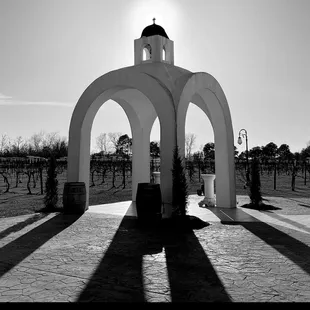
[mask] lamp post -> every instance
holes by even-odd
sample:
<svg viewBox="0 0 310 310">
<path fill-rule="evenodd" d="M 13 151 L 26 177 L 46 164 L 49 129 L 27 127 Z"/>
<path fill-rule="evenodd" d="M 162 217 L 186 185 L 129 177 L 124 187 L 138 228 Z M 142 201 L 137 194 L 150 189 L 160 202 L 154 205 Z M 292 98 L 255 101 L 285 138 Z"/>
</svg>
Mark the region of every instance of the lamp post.
<svg viewBox="0 0 310 310">
<path fill-rule="evenodd" d="M 246 163 L 247 167 L 246 172 L 246 181 L 248 186 L 250 180 L 249 179 L 249 167 L 248 150 L 248 138 L 247 131 L 245 129 L 241 129 L 239 132 L 238 143 L 240 145 L 242 144 L 242 140 L 241 135 L 244 139 L 245 136 L 246 142 Z M 244 133 L 241 132 L 243 131 Z"/>
</svg>

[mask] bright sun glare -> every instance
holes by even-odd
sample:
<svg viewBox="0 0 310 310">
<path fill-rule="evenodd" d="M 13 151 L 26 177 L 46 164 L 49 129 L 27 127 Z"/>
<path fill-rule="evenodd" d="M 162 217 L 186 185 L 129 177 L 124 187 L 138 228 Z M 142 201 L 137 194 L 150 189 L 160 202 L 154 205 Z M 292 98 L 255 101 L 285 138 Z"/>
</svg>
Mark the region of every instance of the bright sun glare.
<svg viewBox="0 0 310 310">
<path fill-rule="evenodd" d="M 133 5 L 130 13 L 131 19 L 130 23 L 132 27 L 132 32 L 134 32 L 136 37 L 138 32 L 139 35 L 145 27 L 153 23 L 153 18 L 156 18 L 156 23 L 162 26 L 171 37 L 175 35 L 175 33 L 178 28 L 178 23 L 180 10 L 177 1 L 173 0 L 136 0 Z"/>
</svg>

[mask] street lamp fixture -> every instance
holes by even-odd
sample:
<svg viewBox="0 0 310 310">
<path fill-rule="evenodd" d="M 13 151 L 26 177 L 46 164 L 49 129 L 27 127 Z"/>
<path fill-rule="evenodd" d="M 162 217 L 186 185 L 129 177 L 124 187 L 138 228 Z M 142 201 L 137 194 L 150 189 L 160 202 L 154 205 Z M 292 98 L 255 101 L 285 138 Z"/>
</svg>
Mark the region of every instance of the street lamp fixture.
<svg viewBox="0 0 310 310">
<path fill-rule="evenodd" d="M 245 129 L 241 129 L 239 132 L 238 143 L 240 146 L 242 143 L 242 138 L 245 138 L 246 140 L 246 166 L 247 164 L 246 173 L 246 180 L 247 184 L 246 185 L 248 186 L 250 181 L 249 176 L 249 167 L 248 150 L 248 138 L 247 131 Z"/>
</svg>

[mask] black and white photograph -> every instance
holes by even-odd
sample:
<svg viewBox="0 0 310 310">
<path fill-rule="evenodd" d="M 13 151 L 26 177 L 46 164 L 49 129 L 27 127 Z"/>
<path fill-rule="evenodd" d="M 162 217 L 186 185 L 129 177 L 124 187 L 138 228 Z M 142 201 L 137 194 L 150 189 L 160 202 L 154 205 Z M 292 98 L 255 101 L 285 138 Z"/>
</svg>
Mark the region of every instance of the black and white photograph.
<svg viewBox="0 0 310 310">
<path fill-rule="evenodd" d="M 0 303 L 169 303 L 303 304 L 310 301 L 310 0 L 0 0 Z"/>
</svg>

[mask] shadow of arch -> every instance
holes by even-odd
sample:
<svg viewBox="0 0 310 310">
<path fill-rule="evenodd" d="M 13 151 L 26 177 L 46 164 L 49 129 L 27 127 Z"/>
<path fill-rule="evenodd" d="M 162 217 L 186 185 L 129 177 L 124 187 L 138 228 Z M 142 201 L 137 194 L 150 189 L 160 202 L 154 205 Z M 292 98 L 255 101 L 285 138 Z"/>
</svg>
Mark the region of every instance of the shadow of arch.
<svg viewBox="0 0 310 310">
<path fill-rule="evenodd" d="M 248 214 L 244 214 L 245 221 L 237 221 L 231 220 L 227 221 L 227 218 L 219 213 L 215 214 L 220 218 L 222 224 L 227 225 L 240 225 L 259 238 L 267 244 L 271 246 L 281 254 L 286 257 L 310 275 L 310 266 L 308 258 L 310 257 L 310 244 L 305 243 L 266 223 L 260 221 L 254 217 Z M 245 212 L 239 209 L 238 212 L 240 217 Z M 304 236 L 305 240 L 309 240 L 309 236 L 305 232 Z M 212 208 L 210 208 L 211 211 L 214 212 Z"/>
<path fill-rule="evenodd" d="M 193 231 L 193 229 L 185 234 L 181 235 L 175 232 L 171 232 L 166 235 L 163 240 L 163 245 L 165 249 L 168 275 L 171 293 L 171 302 L 231 302 L 231 298 L 226 291 L 213 266 Z"/>
<path fill-rule="evenodd" d="M 276 219 L 281 221 L 287 223 L 304 230 L 310 233 L 310 228 L 307 226 L 290 219 L 284 217 L 277 214 L 273 212 L 268 212 L 268 216 L 269 216 Z"/>
<path fill-rule="evenodd" d="M 81 215 L 68 215 L 60 213 L 18 238 L 4 246 L 0 250 L 0 278 L 6 273 L 13 268 L 53 237 L 74 223 Z"/>
<path fill-rule="evenodd" d="M 142 302 L 146 301 L 144 296 L 142 266 L 142 260 L 143 256 L 146 252 L 146 248 L 148 235 L 134 228 L 137 223 L 136 219 L 130 216 L 124 216 L 112 241 L 109 246 L 96 270 L 78 298 L 77 302 Z"/>
<path fill-rule="evenodd" d="M 304 204 L 298 204 L 303 207 L 310 208 L 310 205 Z"/>
<path fill-rule="evenodd" d="M 0 233 L 0 239 L 4 238 L 5 237 L 14 232 L 20 231 L 21 230 L 27 226 L 32 224 L 40 220 L 48 215 L 47 213 L 39 213 L 41 214 L 36 214 L 26 219 L 25 221 L 21 222 L 18 223 L 8 228 L 1 232 Z"/>
<path fill-rule="evenodd" d="M 265 223 L 261 222 L 254 222 L 252 223 L 242 223 L 241 225 L 245 228 L 250 232 L 258 237 L 262 240 L 267 244 L 271 246 L 275 249 L 281 254 L 286 257 L 303 270 L 310 275 L 310 267 L 308 258 L 310 257 L 310 250 L 309 245 L 307 245 L 303 242 L 290 236 L 283 232 Z"/>
<path fill-rule="evenodd" d="M 138 228 L 136 218 L 129 216 L 125 216 L 120 224 L 114 237 L 101 262 L 79 297 L 77 302 L 148 302 L 149 294 L 162 295 L 161 298 L 168 298 L 169 290 L 165 285 L 165 281 L 162 277 L 164 265 L 160 258 L 157 262 L 155 255 L 148 263 L 152 270 L 143 271 L 143 255 L 153 255 L 165 251 L 167 268 L 172 302 L 193 301 L 224 301 L 229 302 L 230 298 L 226 292 L 211 263 L 192 230 L 188 231 L 184 234 L 167 227 L 150 228 L 152 227 Z M 201 224 L 199 219 L 194 219 L 196 225 Z"/>
</svg>

